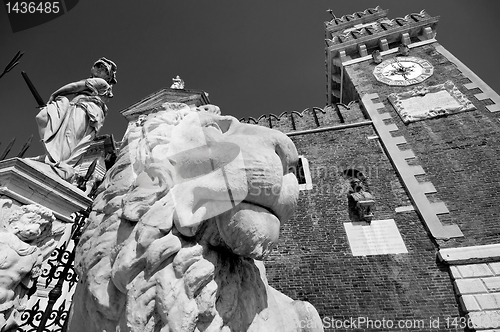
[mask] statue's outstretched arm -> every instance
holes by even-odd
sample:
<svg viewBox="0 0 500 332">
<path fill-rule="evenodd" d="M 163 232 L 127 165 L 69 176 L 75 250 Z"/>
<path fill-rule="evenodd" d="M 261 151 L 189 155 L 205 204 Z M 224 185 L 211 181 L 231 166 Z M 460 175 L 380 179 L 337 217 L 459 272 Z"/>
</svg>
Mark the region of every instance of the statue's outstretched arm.
<svg viewBox="0 0 500 332">
<path fill-rule="evenodd" d="M 48 101 L 48 103 L 50 103 L 57 97 L 62 95 L 75 94 L 89 89 L 86 85 L 85 80 L 81 80 L 81 81 L 70 83 L 60 88 L 54 92 L 53 92 Z"/>
</svg>

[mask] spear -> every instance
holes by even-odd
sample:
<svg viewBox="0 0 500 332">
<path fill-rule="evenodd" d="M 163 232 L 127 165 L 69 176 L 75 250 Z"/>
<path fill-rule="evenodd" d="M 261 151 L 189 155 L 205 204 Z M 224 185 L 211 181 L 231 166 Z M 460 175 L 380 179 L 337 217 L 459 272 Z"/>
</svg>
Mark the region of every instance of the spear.
<svg viewBox="0 0 500 332">
<path fill-rule="evenodd" d="M 45 103 L 43 100 L 36 89 L 31 81 L 28 76 L 26 72 L 22 71 L 21 72 L 21 73 L 27 85 L 35 99 L 38 104 L 39 107 L 43 107 L 47 105 Z"/>
<path fill-rule="evenodd" d="M 1 156 L 0 154 L 0 160 L 4 160 L 6 156 L 7 156 L 15 142 L 16 138 L 14 137 L 10 142 L 2 154 Z"/>
<path fill-rule="evenodd" d="M 30 146 L 31 144 L 32 138 L 33 140 L 33 135 L 31 135 L 27 141 L 22 147 L 20 151 L 17 156 L 17 158 L 22 158 L 24 154 Z"/>
<path fill-rule="evenodd" d="M 19 60 L 24 54 L 24 52 L 18 51 L 14 57 L 5 68 L 2 74 L 0 74 L 0 78 L 10 71 L 16 66 L 19 64 Z"/>
</svg>

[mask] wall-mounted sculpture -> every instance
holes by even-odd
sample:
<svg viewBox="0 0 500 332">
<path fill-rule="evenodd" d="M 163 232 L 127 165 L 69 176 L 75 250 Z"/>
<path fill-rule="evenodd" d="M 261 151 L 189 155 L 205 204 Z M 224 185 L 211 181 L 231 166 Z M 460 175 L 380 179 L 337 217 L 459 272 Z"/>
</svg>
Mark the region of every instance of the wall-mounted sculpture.
<svg viewBox="0 0 500 332">
<path fill-rule="evenodd" d="M 348 200 L 349 215 L 352 221 L 357 222 L 361 221 L 370 223 L 373 217 L 373 212 L 375 204 L 374 196 L 368 191 L 366 184 L 367 180 L 363 173 L 355 169 L 344 170 L 343 173 L 344 177 L 349 181 L 349 190 L 347 194 Z"/>
<path fill-rule="evenodd" d="M 349 195 L 349 205 L 354 211 L 360 221 L 364 221 L 370 223 L 373 217 L 372 211 L 375 203 L 373 195 L 369 192 L 365 190 L 364 185 L 361 180 L 355 179 L 351 181 L 351 187 L 352 189 Z"/>
<path fill-rule="evenodd" d="M 73 167 L 78 163 L 96 136 L 103 124 L 107 111 L 106 102 L 113 97 L 112 87 L 116 82 L 116 65 L 111 61 L 105 58 L 101 58 L 93 64 L 91 71 L 91 78 L 68 84 L 55 91 L 51 96 L 46 106 L 42 107 L 36 118 L 39 130 L 39 134 L 47 154 L 42 157 L 42 161 L 50 165 L 55 172 L 64 179 L 68 181 L 72 180 L 74 173 Z M 70 101 L 69 97 L 73 97 Z"/>
<path fill-rule="evenodd" d="M 319 315 L 311 304 L 291 299 L 268 285 L 262 260 L 277 242 L 280 224 L 292 215 L 298 196 L 298 183 L 292 172 L 298 158 L 295 146 L 285 134 L 263 127 L 239 123 L 234 117 L 221 116 L 218 107 L 209 105 L 194 110 L 183 104 L 165 103 L 161 109 L 130 124 L 116 163 L 108 172 L 93 206 L 89 224 L 80 241 L 76 256 L 76 267 L 81 279 L 77 287 L 69 331 L 177 331 L 257 331 L 262 332 L 323 331 Z"/>
<path fill-rule="evenodd" d="M 21 314 L 25 308 L 27 291 L 33 286 L 33 282 L 41 272 L 41 265 L 44 259 L 50 254 L 57 244 L 58 239 L 64 231 L 64 225 L 58 223 L 50 210 L 39 205 L 34 204 L 21 206 L 21 207 L 13 205 L 10 199 L 0 199 L 0 331 L 15 331 Z"/>
</svg>

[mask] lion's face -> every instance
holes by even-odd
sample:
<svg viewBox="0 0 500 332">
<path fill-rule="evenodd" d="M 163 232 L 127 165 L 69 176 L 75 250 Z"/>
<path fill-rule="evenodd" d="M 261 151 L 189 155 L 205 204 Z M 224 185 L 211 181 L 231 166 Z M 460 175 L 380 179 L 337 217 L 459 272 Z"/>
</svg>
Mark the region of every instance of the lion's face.
<svg viewBox="0 0 500 332">
<path fill-rule="evenodd" d="M 232 117 L 202 111 L 192 112 L 183 118 L 173 130 L 168 150 L 159 151 L 156 157 L 173 166 L 173 186 L 170 191 L 175 204 L 177 229 L 186 236 L 193 236 L 204 221 L 216 221 L 222 239 L 236 254 L 258 258 L 262 257 L 278 239 L 280 223 L 286 221 L 293 212 L 298 194 L 298 185 L 292 169 L 297 165 L 298 156 L 294 145 L 287 136 L 279 132 L 255 125 L 242 124 Z"/>
</svg>

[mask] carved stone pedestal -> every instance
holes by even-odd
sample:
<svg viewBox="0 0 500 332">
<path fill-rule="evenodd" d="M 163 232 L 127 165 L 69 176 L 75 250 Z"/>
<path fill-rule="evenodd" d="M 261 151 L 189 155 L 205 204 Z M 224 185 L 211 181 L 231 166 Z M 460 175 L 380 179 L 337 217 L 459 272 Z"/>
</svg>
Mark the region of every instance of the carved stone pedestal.
<svg viewBox="0 0 500 332">
<path fill-rule="evenodd" d="M 51 172 L 50 166 L 42 163 L 27 159 L 12 158 L 0 162 L 0 198 L 8 198 L 16 201 L 18 205 L 31 204 L 39 204 L 53 211 L 55 217 L 62 222 L 72 223 L 70 215 L 76 211 L 85 210 L 93 202 L 83 192 Z"/>
</svg>

